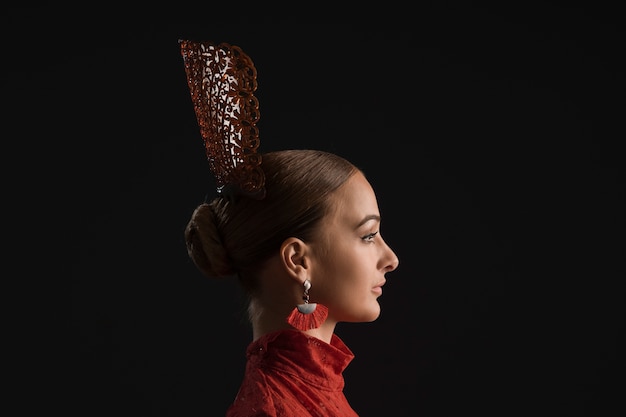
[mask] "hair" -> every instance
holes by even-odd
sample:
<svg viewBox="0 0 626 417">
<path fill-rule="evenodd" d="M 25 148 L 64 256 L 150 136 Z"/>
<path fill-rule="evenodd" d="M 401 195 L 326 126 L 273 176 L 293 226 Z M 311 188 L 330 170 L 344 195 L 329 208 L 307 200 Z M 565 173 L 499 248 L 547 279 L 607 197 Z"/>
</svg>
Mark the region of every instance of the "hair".
<svg viewBox="0 0 626 417">
<path fill-rule="evenodd" d="M 275 254 L 284 240 L 290 237 L 296 237 L 305 241 L 312 239 L 319 223 L 330 210 L 332 206 L 329 196 L 346 182 L 351 176 L 360 171 L 355 165 L 338 155 L 318 150 L 283 150 L 262 154 L 262 166 L 265 176 L 266 195 L 262 201 L 240 196 L 236 201 L 220 195 L 210 202 L 201 204 L 194 210 L 185 230 L 185 237 L 188 254 L 201 272 L 208 277 L 223 277 L 236 275 L 247 290 L 254 290 L 254 271 Z"/>
</svg>

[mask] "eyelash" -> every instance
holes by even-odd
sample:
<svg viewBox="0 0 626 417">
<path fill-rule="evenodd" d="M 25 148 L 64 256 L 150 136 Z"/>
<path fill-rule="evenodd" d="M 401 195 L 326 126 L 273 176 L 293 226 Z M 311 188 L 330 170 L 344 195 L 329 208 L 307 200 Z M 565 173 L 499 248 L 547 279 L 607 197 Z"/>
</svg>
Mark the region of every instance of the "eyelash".
<svg viewBox="0 0 626 417">
<path fill-rule="evenodd" d="M 377 231 L 366 235 L 361 238 L 364 240 L 370 242 L 372 242 L 374 238 L 379 232 Z"/>
</svg>

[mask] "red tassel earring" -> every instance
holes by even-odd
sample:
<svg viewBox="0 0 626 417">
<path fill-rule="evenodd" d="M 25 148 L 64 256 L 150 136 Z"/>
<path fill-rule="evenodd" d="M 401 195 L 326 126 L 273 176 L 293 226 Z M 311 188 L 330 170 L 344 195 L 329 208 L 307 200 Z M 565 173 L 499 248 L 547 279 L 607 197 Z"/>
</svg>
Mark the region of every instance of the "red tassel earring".
<svg viewBox="0 0 626 417">
<path fill-rule="evenodd" d="M 295 307 L 287 318 L 287 322 L 296 329 L 303 331 L 318 328 L 326 319 L 328 315 L 328 308 L 322 304 L 314 303 L 309 303 L 309 290 L 312 286 L 308 279 L 304 281 L 304 294 L 302 298 L 304 302 L 303 304 L 299 304 Z"/>
</svg>

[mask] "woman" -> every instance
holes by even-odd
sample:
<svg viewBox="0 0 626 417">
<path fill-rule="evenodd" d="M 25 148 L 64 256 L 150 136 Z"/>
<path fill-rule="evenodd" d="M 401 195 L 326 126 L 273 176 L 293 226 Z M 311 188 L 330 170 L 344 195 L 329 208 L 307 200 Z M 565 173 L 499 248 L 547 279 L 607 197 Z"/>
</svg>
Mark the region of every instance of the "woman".
<svg viewBox="0 0 626 417">
<path fill-rule="evenodd" d="M 342 157 L 318 150 L 288 150 L 257 154 L 258 132 L 254 126 L 258 118 L 258 104 L 252 93 L 256 87 L 256 72 L 250 60 L 239 48 L 229 45 L 180 41 L 189 84 L 211 168 L 216 177 L 219 196 L 195 209 L 185 231 L 188 252 L 199 269 L 209 277 L 236 276 L 249 296 L 249 316 L 254 338 L 247 349 L 247 364 L 241 387 L 226 416 L 356 416 L 343 393 L 343 371 L 355 356 L 334 332 L 338 322 L 372 322 L 381 314 L 378 302 L 387 273 L 397 268 L 399 260 L 380 235 L 381 218 L 375 194 L 363 172 Z"/>
</svg>

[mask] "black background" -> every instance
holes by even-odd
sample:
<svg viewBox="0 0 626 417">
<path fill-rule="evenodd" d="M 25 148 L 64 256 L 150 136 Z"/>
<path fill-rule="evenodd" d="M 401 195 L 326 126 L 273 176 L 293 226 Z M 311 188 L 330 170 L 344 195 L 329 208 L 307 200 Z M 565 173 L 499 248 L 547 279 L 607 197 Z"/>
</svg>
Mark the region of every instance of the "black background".
<svg viewBox="0 0 626 417">
<path fill-rule="evenodd" d="M 617 10 L 588 6 L 535 5 L 496 7 L 462 1 L 412 7 L 360 10 L 300 6 L 301 10 L 242 6 L 113 7 L 9 6 L 3 14 L 4 153 L 6 230 L 16 231 L 7 260 L 18 263 L 6 284 L 22 284 L 6 293 L 9 323 L 18 333 L 6 341 L 18 348 L 11 362 L 18 371 L 11 385 L 20 395 L 20 410 L 42 409 L 68 416 L 221 416 L 233 399 L 244 371 L 244 350 L 251 337 L 236 282 L 203 279 L 186 255 L 182 231 L 194 207 L 215 192 L 187 87 L 178 41 L 179 37 L 240 45 L 256 64 L 259 83 L 261 149 L 314 148 L 337 152 L 363 168 L 376 190 L 383 219 L 383 234 L 400 258 L 400 268 L 388 276 L 379 320 L 368 324 L 340 324 L 336 330 L 357 356 L 345 372 L 347 397 L 361 416 L 615 416 L 624 414 L 624 195 L 623 166 L 625 67 L 623 61 L 624 25 Z"/>
</svg>

